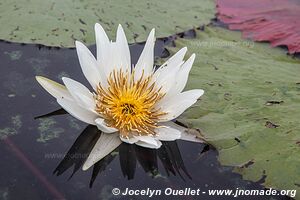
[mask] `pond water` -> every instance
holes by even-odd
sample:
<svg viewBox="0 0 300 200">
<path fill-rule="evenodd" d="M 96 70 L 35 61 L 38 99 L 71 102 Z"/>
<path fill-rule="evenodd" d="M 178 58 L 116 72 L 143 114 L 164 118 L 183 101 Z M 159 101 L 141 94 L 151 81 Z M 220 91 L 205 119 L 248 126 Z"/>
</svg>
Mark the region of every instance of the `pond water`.
<svg viewBox="0 0 300 200">
<path fill-rule="evenodd" d="M 240 175 L 233 173 L 231 167 L 223 167 L 219 165 L 217 158 L 217 151 L 209 145 L 180 141 L 165 143 L 161 150 L 149 150 L 131 145 L 123 144 L 102 162 L 97 164 L 94 169 L 90 169 L 86 171 L 81 171 L 82 157 L 69 156 L 62 162 L 63 158 L 71 147 L 70 153 L 76 155 L 89 153 L 89 145 L 100 136 L 95 127 L 89 126 L 62 112 L 56 112 L 54 116 L 42 117 L 35 120 L 35 117 L 60 109 L 54 98 L 53 98 L 39 86 L 34 77 L 36 75 L 42 75 L 59 82 L 63 76 L 68 76 L 88 86 L 88 83 L 81 72 L 75 49 L 61 49 L 41 47 L 34 45 L 25 45 L 0 42 L 0 67 L 1 93 L 0 156 L 1 160 L 0 171 L 0 199 L 6 200 L 28 199 L 32 200 L 45 199 L 143 199 L 143 196 L 121 197 L 112 195 L 111 190 L 116 187 L 122 190 L 128 187 L 132 189 L 164 189 L 168 187 L 183 189 L 187 187 L 194 189 L 200 188 L 202 192 L 211 189 L 263 189 L 260 184 L 243 180 Z M 142 50 L 143 44 L 131 45 L 132 60 L 134 64 Z M 155 51 L 157 56 L 167 55 L 162 46 L 164 42 L 159 40 Z M 252 197 L 248 199 L 288 199 L 288 197 Z M 197 198 L 209 199 L 217 199 L 217 196 L 202 195 Z M 191 196 L 178 196 L 178 199 L 198 199 Z M 76 167 L 75 172 L 71 178 L 73 171 L 73 163 Z M 233 199 L 223 196 L 218 199 Z M 159 199 L 162 197 L 156 196 L 151 199 Z M 95 46 L 91 46 L 92 51 L 95 52 Z M 247 199 L 246 197 L 240 197 L 239 199 Z M 259 182 L 264 182 L 263 177 Z"/>
</svg>

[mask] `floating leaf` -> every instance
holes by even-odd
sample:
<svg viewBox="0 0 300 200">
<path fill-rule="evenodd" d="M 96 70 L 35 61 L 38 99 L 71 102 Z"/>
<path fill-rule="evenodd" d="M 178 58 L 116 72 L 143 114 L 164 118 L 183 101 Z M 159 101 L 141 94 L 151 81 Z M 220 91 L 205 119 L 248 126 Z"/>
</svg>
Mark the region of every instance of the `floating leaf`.
<svg viewBox="0 0 300 200">
<path fill-rule="evenodd" d="M 113 0 L 115 1 L 97 0 L 84 1 L 78 0 L 62 0 L 58 1 L 52 0 L 48 1 L 30 0 L 5 0 L 0 2 L 0 22 L 1 26 L 0 35 L 0 39 L 16 42 L 41 44 L 49 46 L 74 47 L 74 40 L 79 40 L 89 44 L 95 43 L 93 26 L 97 22 L 101 23 L 110 37 L 114 36 L 118 24 L 122 24 L 127 34 L 129 43 L 144 41 L 151 28 L 156 28 L 158 37 L 168 36 L 177 32 L 181 32 L 200 25 L 209 23 L 210 19 L 214 17 L 215 9 L 215 4 L 213 0 L 194 0 L 190 1 L 174 0 L 167 0 L 163 1 L 155 0 L 150 1 L 142 0 Z"/>
<path fill-rule="evenodd" d="M 187 89 L 202 88 L 206 91 L 200 101 L 180 117 L 179 121 L 190 127 L 199 128 L 208 141 L 214 145 L 219 151 L 219 160 L 224 165 L 235 166 L 235 171 L 243 175 L 243 178 L 254 181 L 261 181 L 264 186 L 279 189 L 300 189 L 300 126 L 299 122 L 300 112 L 300 80 L 298 74 L 300 74 L 300 61 L 285 54 L 282 48 L 269 49 L 268 44 L 256 43 L 240 39 L 240 33 L 226 30 L 221 28 L 205 27 L 205 31 L 197 31 L 196 39 L 177 39 L 175 48 L 169 49 L 172 51 L 187 45 L 190 53 L 195 52 L 197 56 L 188 81 Z M 281 102 L 272 104 L 269 102 Z"/>
<path fill-rule="evenodd" d="M 229 28 L 235 30 L 242 30 L 244 38 L 251 38 L 257 41 L 270 41 L 272 46 L 287 45 L 290 53 L 300 52 L 300 4 L 298 0 L 263 0 L 265 1 L 257 0 L 246 1 L 236 0 L 217 0 L 218 14 L 218 18 L 222 21 L 229 24 Z"/>
</svg>

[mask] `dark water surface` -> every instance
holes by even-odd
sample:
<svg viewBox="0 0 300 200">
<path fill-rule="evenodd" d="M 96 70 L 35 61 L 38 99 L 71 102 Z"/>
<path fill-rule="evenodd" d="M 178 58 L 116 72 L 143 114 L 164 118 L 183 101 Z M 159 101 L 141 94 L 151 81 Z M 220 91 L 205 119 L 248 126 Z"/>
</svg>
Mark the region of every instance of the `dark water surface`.
<svg viewBox="0 0 300 200">
<path fill-rule="evenodd" d="M 144 199 L 144 196 L 119 197 L 111 195 L 111 190 L 116 187 L 122 190 L 126 188 L 135 189 L 163 189 L 170 187 L 177 189 L 183 189 L 187 187 L 194 189 L 200 188 L 203 192 L 209 189 L 263 189 L 259 184 L 242 180 L 241 176 L 232 172 L 232 168 L 220 166 L 217 160 L 217 151 L 203 144 L 199 144 L 182 141 L 173 142 L 165 145 L 165 151 L 151 151 L 125 144 L 121 146 L 97 168 L 99 172 L 98 176 L 92 175 L 93 169 L 86 171 L 79 170 L 68 180 L 73 171 L 72 167 L 60 176 L 53 175 L 54 171 L 74 142 L 77 137 L 88 138 L 93 142 L 93 137 L 97 138 L 93 127 L 88 127 L 90 134 L 85 133 L 87 125 L 75 119 L 68 114 L 36 119 L 34 117 L 60 109 L 55 99 L 42 89 L 34 79 L 34 75 L 42 75 L 61 83 L 61 77 L 68 76 L 88 86 L 88 83 L 81 72 L 75 49 L 39 48 L 35 45 L 23 45 L 0 42 L 0 66 L 1 98 L 0 149 L 0 200 L 11 200 L 28 199 L 32 200 L 41 199 L 74 199 L 78 200 L 89 199 Z M 200 196 L 154 197 L 151 199 L 233 199 L 233 197 L 221 197 L 202 195 Z M 134 64 L 144 45 L 131 45 L 132 58 Z M 241 197 L 235 199 L 288 199 L 285 197 Z M 164 54 L 161 40 L 156 49 L 156 55 Z M 63 164 L 56 173 L 63 172 L 74 159 Z M 94 180 L 93 187 L 89 187 L 91 176 Z M 172 154 L 171 159 L 163 160 Z M 95 46 L 90 48 L 95 52 Z M 80 159 L 74 160 L 80 164 Z"/>
</svg>

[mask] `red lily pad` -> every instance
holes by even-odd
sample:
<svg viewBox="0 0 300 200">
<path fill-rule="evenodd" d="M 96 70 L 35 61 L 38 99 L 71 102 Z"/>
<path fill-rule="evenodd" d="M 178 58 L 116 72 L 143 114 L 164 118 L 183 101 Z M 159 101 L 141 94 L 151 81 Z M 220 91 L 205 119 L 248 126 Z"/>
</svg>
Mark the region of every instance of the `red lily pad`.
<svg viewBox="0 0 300 200">
<path fill-rule="evenodd" d="M 273 47 L 277 46 L 286 45 L 288 48 L 289 53 L 295 53 L 300 52 L 300 0 L 253 0 L 249 1 L 237 0 L 217 0 L 218 19 L 223 22 L 229 25 L 229 29 L 236 30 L 242 30 L 244 38 L 250 38 L 256 41 L 270 41 Z"/>
</svg>

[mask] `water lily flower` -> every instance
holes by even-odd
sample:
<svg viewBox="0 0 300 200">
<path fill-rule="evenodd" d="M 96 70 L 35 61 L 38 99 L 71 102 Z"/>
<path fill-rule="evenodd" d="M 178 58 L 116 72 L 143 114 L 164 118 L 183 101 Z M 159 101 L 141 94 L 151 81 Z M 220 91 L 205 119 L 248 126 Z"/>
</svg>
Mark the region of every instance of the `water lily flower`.
<svg viewBox="0 0 300 200">
<path fill-rule="evenodd" d="M 97 60 L 85 45 L 76 40 L 76 49 L 83 74 L 89 82 L 94 91 L 90 91 L 87 87 L 72 79 L 65 77 L 62 78 L 64 85 L 59 84 L 44 77 L 38 76 L 36 78 L 43 88 L 56 98 L 58 103 L 68 112 L 73 116 L 78 119 L 89 124 L 96 125 L 98 129 L 107 134 L 102 134 L 99 140 L 92 151 L 97 151 L 97 145 L 102 147 L 101 151 L 103 155 L 108 152 L 102 151 L 105 145 L 109 150 L 119 145 L 121 141 L 150 148 L 158 148 L 162 145 L 161 141 L 170 141 L 178 139 L 191 139 L 182 134 L 170 121 L 176 118 L 180 115 L 188 108 L 193 105 L 204 92 L 202 89 L 195 89 L 183 92 L 190 71 L 195 58 L 195 54 L 185 61 L 184 58 L 187 48 L 183 48 L 156 70 L 154 67 L 154 46 L 155 42 L 154 29 L 151 30 L 143 50 L 138 61 L 135 66 L 131 65 L 130 52 L 125 34 L 121 25 L 118 26 L 116 40 L 115 42 L 110 41 L 104 30 L 100 24 L 96 24 L 95 28 L 97 51 Z M 96 159 L 92 159 L 91 163 L 100 158 L 98 154 Z"/>
</svg>

